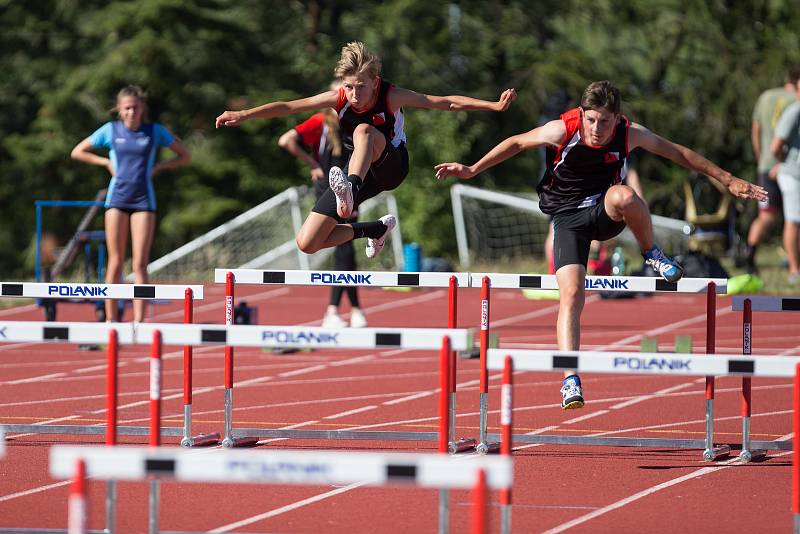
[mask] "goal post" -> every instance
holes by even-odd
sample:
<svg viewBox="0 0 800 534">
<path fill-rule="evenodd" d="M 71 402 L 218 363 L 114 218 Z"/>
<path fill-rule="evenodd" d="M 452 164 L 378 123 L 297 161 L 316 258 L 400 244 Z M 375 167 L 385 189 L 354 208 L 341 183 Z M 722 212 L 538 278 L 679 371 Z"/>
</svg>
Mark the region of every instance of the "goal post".
<svg viewBox="0 0 800 534">
<path fill-rule="evenodd" d="M 333 249 L 325 249 L 309 256 L 297 248 L 295 237 L 314 204 L 314 195 L 310 188 L 302 186 L 290 188 L 202 235 L 149 264 L 148 271 L 151 279 L 161 281 L 209 281 L 213 279 L 214 268 L 223 265 L 237 268 L 314 269 L 320 268 L 331 262 Z M 398 219 L 398 226 L 390 235 L 388 246 L 384 253 L 372 260 L 367 260 L 363 252 L 364 240 L 356 240 L 356 259 L 360 268 L 376 270 L 394 270 L 402 267 L 402 241 L 395 197 L 385 192 L 359 205 L 360 220 L 374 220 L 387 213 L 393 213 Z"/>
<path fill-rule="evenodd" d="M 535 194 L 497 192 L 455 183 L 450 190 L 458 252 L 461 269 L 470 269 L 478 256 L 482 260 L 494 261 L 544 257 L 544 247 L 549 225 L 549 216 L 542 212 Z M 688 250 L 688 237 L 692 230 L 691 225 L 685 221 L 652 215 L 653 228 L 656 242 L 673 255 Z M 618 237 L 623 246 L 633 248 L 637 245 L 633 234 L 627 229 Z"/>
</svg>

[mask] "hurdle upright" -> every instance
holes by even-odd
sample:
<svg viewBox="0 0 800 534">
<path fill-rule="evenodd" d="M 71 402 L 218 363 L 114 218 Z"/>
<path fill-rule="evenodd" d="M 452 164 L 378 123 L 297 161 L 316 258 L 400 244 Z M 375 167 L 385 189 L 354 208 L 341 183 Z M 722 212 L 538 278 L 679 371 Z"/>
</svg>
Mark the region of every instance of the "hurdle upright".
<svg viewBox="0 0 800 534">
<path fill-rule="evenodd" d="M 487 356 L 490 325 L 490 289 L 558 289 L 556 275 L 528 275 L 501 273 L 470 273 L 470 286 L 482 288 L 481 297 L 480 374 L 481 372 L 479 443 L 475 451 L 484 454 L 499 447 L 499 443 L 488 441 L 488 387 Z M 599 291 L 661 293 L 706 293 L 707 334 L 706 353 L 711 354 L 715 353 L 716 295 L 727 293 L 727 279 L 684 278 L 674 283 L 653 277 L 609 276 L 586 276 L 585 287 L 586 291 Z M 519 437 L 520 441 L 527 443 L 555 443 L 585 445 L 627 446 L 670 446 L 678 448 L 698 448 L 703 450 L 703 459 L 710 461 L 729 454 L 731 448 L 727 445 L 713 445 L 713 434 L 714 376 L 707 376 L 706 381 L 706 399 L 705 408 L 706 436 L 704 440 L 663 440 L 652 438 L 635 438 L 564 436 L 539 434 Z"/>
<path fill-rule="evenodd" d="M 753 325 L 752 312 L 800 312 L 800 297 L 762 296 L 749 296 L 735 295 L 732 301 L 732 311 L 742 311 L 742 326 L 743 354 L 748 355 L 752 354 L 753 338 Z M 770 450 L 786 450 L 787 443 L 783 441 L 764 441 L 751 439 L 751 377 L 743 377 L 742 382 L 742 449 L 739 456 L 743 461 L 748 462 L 755 458 L 763 457 Z M 797 439 L 797 435 L 792 439 Z"/>
<path fill-rule="evenodd" d="M 226 283 L 225 324 L 233 323 L 234 294 L 236 285 L 297 285 L 327 287 L 336 286 L 412 288 L 448 288 L 447 328 L 457 328 L 457 314 L 456 310 L 458 287 L 469 287 L 470 278 L 468 273 L 435 272 L 332 271 L 292 270 L 230 269 L 219 268 L 215 270 L 215 283 Z M 467 438 L 457 439 L 455 426 L 457 361 L 454 352 L 472 349 L 471 345 L 465 349 L 454 341 L 450 359 L 449 402 L 450 410 L 449 451 L 456 452 L 472 449 L 475 445 L 475 440 Z M 225 400 L 225 414 L 232 412 L 233 370 L 233 347 L 226 347 Z M 252 445 L 253 441 L 239 431 L 239 438 L 232 438 L 232 420 L 226 415 L 226 437 L 222 442 L 227 447 Z M 299 436 L 308 431 L 294 431 L 293 434 Z M 290 345 L 283 344 L 276 347 L 286 347 Z M 261 435 L 260 437 L 277 437 Z"/>
</svg>

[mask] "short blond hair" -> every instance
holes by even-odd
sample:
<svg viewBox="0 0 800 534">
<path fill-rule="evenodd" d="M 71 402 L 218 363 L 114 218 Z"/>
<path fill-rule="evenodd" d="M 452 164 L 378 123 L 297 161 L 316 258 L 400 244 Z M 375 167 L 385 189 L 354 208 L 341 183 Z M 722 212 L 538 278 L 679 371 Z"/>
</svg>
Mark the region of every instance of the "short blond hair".
<svg viewBox="0 0 800 534">
<path fill-rule="evenodd" d="M 337 78 L 341 78 L 345 76 L 351 76 L 366 73 L 372 78 L 376 77 L 380 74 L 381 68 L 381 61 L 379 57 L 368 49 L 364 43 L 360 42 L 351 42 L 344 46 L 341 51 L 341 55 L 334 72 Z"/>
</svg>

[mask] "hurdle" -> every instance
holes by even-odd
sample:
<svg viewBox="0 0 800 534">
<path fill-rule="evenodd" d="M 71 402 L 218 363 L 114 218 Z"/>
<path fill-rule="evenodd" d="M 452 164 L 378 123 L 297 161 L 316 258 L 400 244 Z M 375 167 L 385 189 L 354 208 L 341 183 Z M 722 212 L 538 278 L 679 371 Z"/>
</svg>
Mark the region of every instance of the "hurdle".
<svg viewBox="0 0 800 534">
<path fill-rule="evenodd" d="M 800 311 L 800 297 L 756 296 L 741 296 L 737 295 L 733 297 L 732 306 L 732 311 L 742 311 L 742 326 L 743 354 L 748 355 L 752 354 L 753 328 L 752 311 L 783 312 Z M 767 442 L 751 440 L 751 379 L 743 376 L 742 383 L 742 449 L 739 456 L 745 462 L 764 457 L 769 449 L 785 442 Z"/>
<path fill-rule="evenodd" d="M 225 324 L 233 324 L 234 293 L 236 284 L 253 285 L 295 285 L 316 286 L 399 287 L 448 288 L 448 328 L 457 328 L 457 293 L 459 287 L 468 287 L 470 278 L 468 273 L 429 272 L 335 271 L 236 269 L 235 269 L 216 268 L 214 275 L 215 283 L 226 283 Z M 474 449 L 476 440 L 469 438 L 457 439 L 455 423 L 457 362 L 455 351 L 472 349 L 471 345 L 466 348 L 454 348 L 451 354 L 449 388 L 450 421 L 449 436 L 449 450 L 454 453 Z M 225 414 L 232 412 L 233 374 L 233 347 L 225 347 Z M 244 436 L 235 439 L 231 437 L 231 424 L 226 414 L 226 432 L 223 444 L 230 447 L 251 446 L 254 441 Z M 301 436 L 302 432 L 294 431 L 292 435 Z"/>
<path fill-rule="evenodd" d="M 152 300 L 184 300 L 184 322 L 192 322 L 194 300 L 203 300 L 204 286 L 200 285 L 125 284 L 52 283 L 40 282 L 1 282 L 0 287 L 0 297 L 50 299 L 84 299 L 101 300 L 118 299 L 129 300 L 133 299 Z M 184 347 L 184 434 L 182 444 L 187 447 L 212 444 L 219 441 L 219 434 L 209 434 L 192 436 L 191 426 L 192 397 L 191 393 L 192 375 L 192 356 L 191 347 Z M 80 428 L 76 425 L 6 425 L 8 432 L 25 432 L 48 433 L 43 429 L 57 427 L 53 433 L 64 434 L 86 434 L 85 428 Z M 108 388 L 115 381 L 116 371 L 108 367 Z M 145 429 L 140 429 L 138 435 L 146 435 Z M 97 344 L 106 343 L 106 338 Z M 125 432 L 130 432 L 130 427 L 126 427 Z M 5 341 L 0 335 L 0 342 Z"/>
<path fill-rule="evenodd" d="M 513 465 L 510 457 L 474 457 L 462 462 L 445 454 L 376 453 L 325 451 L 250 450 L 210 450 L 203 453 L 174 448 L 68 446 L 57 445 L 50 449 L 50 475 L 58 479 L 74 479 L 80 494 L 85 495 L 85 483 L 79 482 L 85 477 L 132 481 L 170 479 L 180 482 L 195 483 L 238 483 L 276 485 L 337 485 L 362 484 L 372 486 L 394 485 L 427 488 L 472 488 L 474 501 L 472 505 L 472 534 L 486 533 L 486 489 L 505 490 L 513 484 Z M 158 532 L 158 517 L 156 512 L 150 518 L 151 532 Z M 74 514 L 71 505 L 69 523 L 77 522 L 77 505 Z M 86 514 L 79 517 L 85 526 Z"/>
<path fill-rule="evenodd" d="M 481 287 L 480 348 L 480 422 L 477 452 L 483 454 L 496 451 L 499 447 L 499 443 L 487 441 L 488 427 L 488 387 L 487 354 L 490 328 L 490 289 L 558 289 L 556 275 L 527 275 L 500 273 L 470 273 L 470 287 Z M 727 279 L 684 278 L 675 283 L 668 282 L 660 278 L 620 276 L 586 276 L 585 289 L 589 291 L 690 293 L 707 293 L 707 340 L 706 353 L 711 354 L 715 353 L 716 293 L 727 294 Z M 709 461 L 728 455 L 731 449 L 726 445 L 714 446 L 713 438 L 714 376 L 706 376 L 706 401 L 705 406 L 706 436 L 703 442 L 695 440 L 673 440 L 671 446 L 686 448 L 703 448 L 703 459 Z M 664 441 L 647 438 L 632 441 L 625 438 L 594 438 L 590 439 L 578 437 L 535 435 L 529 443 L 567 443 L 585 445 L 608 445 L 627 446 L 645 446 L 649 443 L 656 446 Z"/>
<path fill-rule="evenodd" d="M 674 353 L 644 354 L 640 353 L 520 350 L 490 349 L 488 356 L 488 367 L 493 370 L 503 370 L 503 401 L 508 407 L 503 410 L 509 413 L 504 416 L 501 436 L 504 446 L 510 450 L 513 441 L 527 443 L 532 443 L 529 435 L 513 434 L 511 416 L 513 395 L 511 378 L 513 371 L 553 371 L 574 370 L 590 373 L 635 374 L 660 374 L 674 376 L 725 376 L 793 378 L 794 387 L 793 400 L 793 429 L 795 436 L 800 435 L 800 357 L 765 356 L 761 357 Z M 793 452 L 792 510 L 794 515 L 794 533 L 800 533 L 800 452 L 796 446 Z M 671 365 L 650 365 L 651 358 L 657 358 Z M 651 440 L 661 442 L 660 447 L 673 447 L 672 440 Z M 591 442 L 592 438 L 584 438 L 586 445 L 605 445 L 609 443 Z M 547 440 L 546 443 L 563 445 L 564 441 Z M 489 437 L 497 440 L 497 434 Z"/>
</svg>

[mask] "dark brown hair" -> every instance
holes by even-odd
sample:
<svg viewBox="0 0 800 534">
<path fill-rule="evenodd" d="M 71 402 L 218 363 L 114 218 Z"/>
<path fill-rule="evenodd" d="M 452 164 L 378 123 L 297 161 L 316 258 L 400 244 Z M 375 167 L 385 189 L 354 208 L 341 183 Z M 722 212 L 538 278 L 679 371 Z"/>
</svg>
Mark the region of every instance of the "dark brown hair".
<svg viewBox="0 0 800 534">
<path fill-rule="evenodd" d="M 581 108 L 584 110 L 598 110 L 603 108 L 615 114 L 621 113 L 621 97 L 619 89 L 614 86 L 610 81 L 604 80 L 591 83 L 584 92 L 581 99 Z"/>
</svg>

